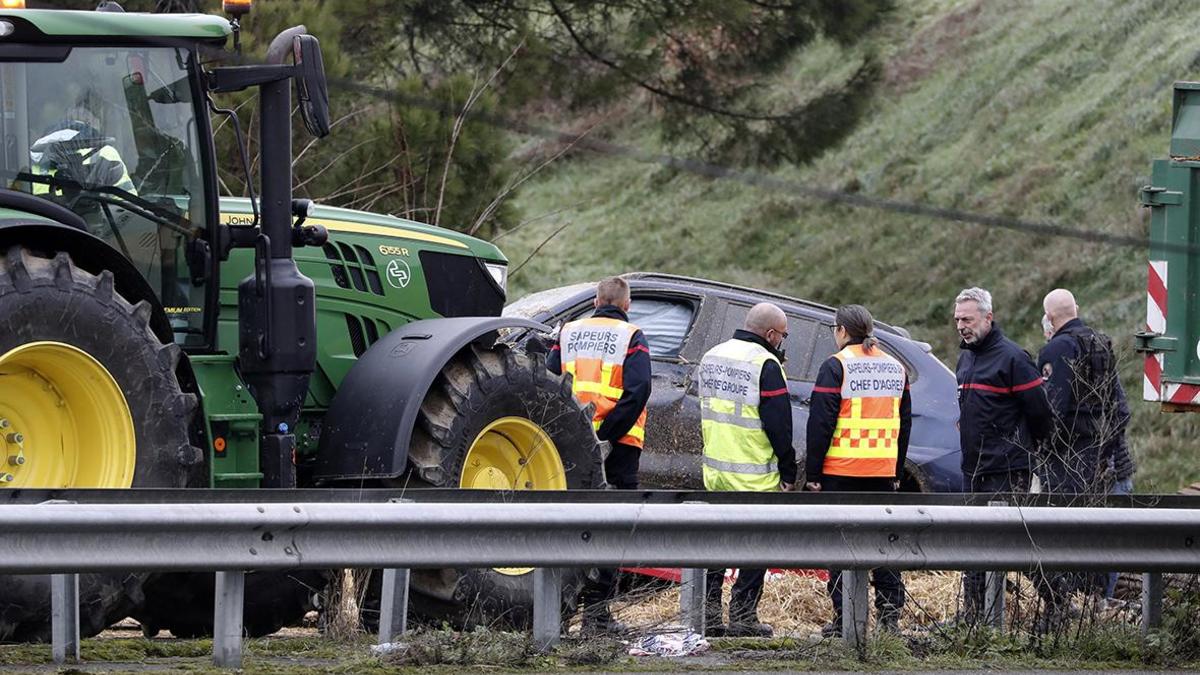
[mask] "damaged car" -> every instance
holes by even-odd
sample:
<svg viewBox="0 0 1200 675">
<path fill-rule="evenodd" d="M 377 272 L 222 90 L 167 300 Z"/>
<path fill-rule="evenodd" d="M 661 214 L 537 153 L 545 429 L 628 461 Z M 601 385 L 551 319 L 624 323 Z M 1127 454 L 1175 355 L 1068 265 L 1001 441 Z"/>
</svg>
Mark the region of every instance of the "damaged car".
<svg viewBox="0 0 1200 675">
<path fill-rule="evenodd" d="M 700 359 L 711 347 L 730 338 L 754 304 L 766 301 L 780 306 L 788 316 L 785 371 L 793 415 L 794 440 L 799 466 L 803 467 L 809 402 L 819 366 L 837 350 L 832 333 L 835 308 L 775 293 L 708 280 L 656 273 L 632 273 L 621 275 L 631 286 L 632 302 L 628 320 L 641 328 L 649 341 L 652 359 L 653 392 L 648 405 L 646 436 L 639 474 L 642 487 L 666 489 L 702 489 L 700 411 L 696 372 Z M 901 490 L 927 492 L 960 492 L 963 488 L 957 421 L 956 376 L 933 353 L 929 344 L 915 340 L 902 328 L 876 321 L 876 335 L 883 349 L 906 365 L 913 399 L 913 425 Z M 525 317 L 555 327 L 552 334 L 517 333 L 507 338 L 537 350 L 557 340 L 557 330 L 567 322 L 587 317 L 592 313 L 595 283 L 582 283 L 550 289 L 526 296 L 505 307 L 504 315 Z"/>
</svg>

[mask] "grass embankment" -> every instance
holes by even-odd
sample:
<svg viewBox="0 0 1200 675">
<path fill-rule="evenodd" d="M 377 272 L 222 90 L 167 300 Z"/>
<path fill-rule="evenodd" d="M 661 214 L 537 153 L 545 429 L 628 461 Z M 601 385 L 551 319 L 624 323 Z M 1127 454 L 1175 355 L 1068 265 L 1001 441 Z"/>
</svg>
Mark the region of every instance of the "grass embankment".
<svg viewBox="0 0 1200 675">
<path fill-rule="evenodd" d="M 651 270 L 709 277 L 783 292 L 831 304 L 861 302 L 886 321 L 906 326 L 952 366 L 958 350 L 950 321 L 952 298 L 961 287 L 981 284 L 994 292 L 998 321 L 1031 352 L 1040 346 L 1041 297 L 1056 285 L 1074 289 L 1087 319 L 1113 336 L 1122 349 L 1124 382 L 1136 409 L 1129 438 L 1142 468 L 1137 478 L 1139 491 L 1171 491 L 1200 478 L 1194 447 L 1200 432 L 1200 415 L 1160 415 L 1155 404 L 1141 403 L 1141 365 L 1129 346 L 1145 315 L 1146 251 L 820 203 L 727 180 L 710 180 L 619 157 L 582 154 L 550 167 L 522 189 L 518 206 L 531 222 L 497 241 L 517 264 L 557 229 L 570 224 L 513 277 L 514 295 L 620 271 Z M 1147 213 L 1137 206 L 1136 189 L 1147 181 L 1150 161 L 1167 153 L 1172 81 L 1200 78 L 1195 36 L 1200 28 L 1200 5 L 1186 1 L 1104 0 L 1089 3 L 916 0 L 900 4 L 893 21 L 866 42 L 886 63 L 884 83 L 858 131 L 808 167 L 777 169 L 775 177 L 869 195 L 1039 220 L 1142 239 L 1147 235 Z M 770 83 L 783 96 L 804 96 L 826 72 L 835 82 L 856 60 L 824 44 Z M 659 149 L 644 103 L 631 102 L 613 114 L 594 132 L 638 149 Z"/>
</svg>

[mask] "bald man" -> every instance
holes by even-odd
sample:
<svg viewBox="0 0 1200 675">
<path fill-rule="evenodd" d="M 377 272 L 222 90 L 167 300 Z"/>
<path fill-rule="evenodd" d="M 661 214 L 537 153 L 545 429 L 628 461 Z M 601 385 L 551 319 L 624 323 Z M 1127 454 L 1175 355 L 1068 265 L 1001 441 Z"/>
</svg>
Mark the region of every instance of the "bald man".
<svg viewBox="0 0 1200 675">
<path fill-rule="evenodd" d="M 1069 290 L 1058 288 L 1045 295 L 1043 307 L 1053 335 L 1039 353 L 1038 366 L 1043 376 L 1056 423 L 1050 449 L 1038 474 L 1049 492 L 1072 494 L 1108 492 L 1116 481 L 1126 481 L 1132 477 L 1134 466 L 1125 441 L 1125 431 L 1130 415 L 1125 395 L 1118 378 L 1111 339 L 1086 325 L 1078 316 L 1079 310 L 1073 294 Z"/>
<path fill-rule="evenodd" d="M 798 475 L 793 445 L 791 407 L 782 365 L 784 359 L 783 344 L 788 335 L 787 317 L 778 306 L 762 302 L 749 310 L 742 329 L 736 330 L 731 339 L 712 348 L 702 358 L 699 369 L 699 389 L 704 447 L 703 470 L 705 489 L 716 491 L 764 491 L 793 490 Z M 721 592 L 725 569 L 709 569 L 707 574 L 706 633 L 713 636 L 768 637 L 774 632 L 771 626 L 759 622 L 757 610 L 766 570 L 742 568 L 731 592 L 728 628 L 723 625 Z"/>
<path fill-rule="evenodd" d="M 1131 414 L 1117 374 L 1115 357 L 1109 337 L 1087 326 L 1079 317 L 1078 306 L 1070 290 L 1059 288 L 1048 293 L 1043 300 L 1044 318 L 1053 334 L 1039 353 L 1038 366 L 1042 373 L 1055 422 L 1055 429 L 1037 472 L 1047 492 L 1061 494 L 1102 493 L 1127 494 L 1131 491 L 1134 466 L 1125 441 L 1125 431 Z M 1067 597 L 1075 590 L 1097 590 L 1094 585 L 1102 585 L 1107 602 L 1113 598 L 1117 574 L 1111 573 L 1098 578 L 1084 574 L 1057 572 L 1033 575 L 1039 593 L 1048 604 L 1043 621 L 1049 626 L 1067 603 Z"/>
</svg>

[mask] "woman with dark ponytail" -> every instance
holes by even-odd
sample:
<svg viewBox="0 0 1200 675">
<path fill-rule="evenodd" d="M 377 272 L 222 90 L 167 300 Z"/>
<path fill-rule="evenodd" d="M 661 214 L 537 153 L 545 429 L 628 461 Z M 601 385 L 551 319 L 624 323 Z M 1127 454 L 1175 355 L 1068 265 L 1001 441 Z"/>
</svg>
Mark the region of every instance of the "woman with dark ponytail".
<svg viewBox="0 0 1200 675">
<path fill-rule="evenodd" d="M 839 328 L 844 331 L 847 339 L 847 344 L 861 344 L 868 353 L 872 352 L 878 347 L 878 340 L 873 336 L 874 326 L 873 317 L 866 308 L 861 305 L 845 305 L 838 308 L 835 317 L 835 331 Z M 839 339 L 839 347 L 845 346 Z"/>
<path fill-rule="evenodd" d="M 902 364 L 883 350 L 874 334 L 874 321 L 869 311 L 860 304 L 838 307 L 832 329 L 839 350 L 821 365 L 813 391 L 807 428 L 806 488 L 813 491 L 893 492 L 898 489 L 905 461 L 911 425 L 911 404 L 906 373 Z M 899 614 L 904 602 L 904 588 L 899 573 L 893 570 L 877 569 L 871 572 L 879 623 L 885 630 L 898 631 Z M 831 570 L 828 588 L 834 608 L 833 621 L 821 631 L 826 636 L 841 635 L 842 607 L 840 571 Z"/>
</svg>

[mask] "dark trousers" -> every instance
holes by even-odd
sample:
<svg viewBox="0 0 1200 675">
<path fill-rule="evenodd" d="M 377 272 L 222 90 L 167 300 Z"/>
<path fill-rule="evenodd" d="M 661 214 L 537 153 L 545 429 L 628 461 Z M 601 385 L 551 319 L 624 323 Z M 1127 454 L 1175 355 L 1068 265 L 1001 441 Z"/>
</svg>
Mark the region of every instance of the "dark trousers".
<svg viewBox="0 0 1200 675">
<path fill-rule="evenodd" d="M 606 480 L 613 489 L 636 490 L 639 486 L 638 477 L 641 449 L 634 446 L 613 442 L 611 442 L 611 450 L 604 463 Z"/>
<path fill-rule="evenodd" d="M 899 572 L 890 569 L 876 568 L 871 571 L 871 582 L 875 589 L 875 607 L 880 614 L 899 611 L 904 605 L 904 586 Z M 821 479 L 822 492 L 894 492 L 891 478 L 862 478 L 825 475 Z M 827 589 L 833 605 L 835 621 L 841 618 L 843 604 L 841 579 L 842 570 L 829 570 L 829 578 Z"/>
<path fill-rule="evenodd" d="M 612 489 L 635 490 L 639 488 L 638 477 L 641 449 L 634 446 L 613 442 L 609 453 L 604 462 L 606 481 Z M 618 570 L 614 568 L 597 568 L 592 570 L 584 584 L 581 596 L 585 612 L 600 614 L 607 614 L 607 602 L 615 595 Z"/>
<path fill-rule="evenodd" d="M 970 476 L 971 493 L 1004 493 L 1008 492 L 1025 493 L 1029 492 L 1031 480 L 1030 471 L 1022 469 L 1013 471 Z M 982 617 L 984 607 L 986 588 L 986 571 L 966 571 L 963 580 L 965 613 L 968 620 L 976 621 Z"/>
<path fill-rule="evenodd" d="M 766 569 L 749 569 L 741 568 L 732 589 L 729 610 L 729 624 L 758 624 L 757 608 L 762 592 Z M 706 604 L 705 608 L 706 622 L 709 626 L 722 624 L 722 590 L 725 573 L 723 569 L 707 569 L 706 580 Z"/>
</svg>

